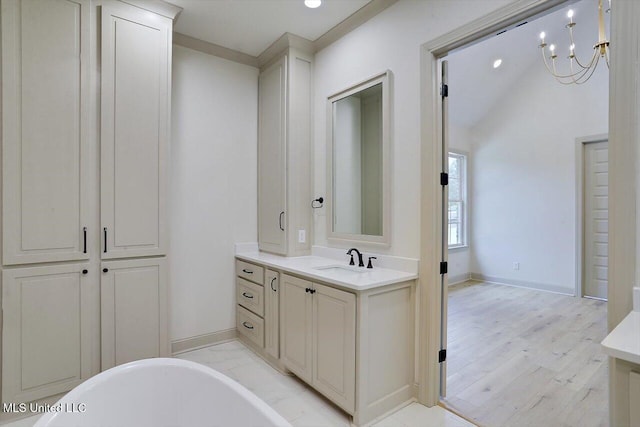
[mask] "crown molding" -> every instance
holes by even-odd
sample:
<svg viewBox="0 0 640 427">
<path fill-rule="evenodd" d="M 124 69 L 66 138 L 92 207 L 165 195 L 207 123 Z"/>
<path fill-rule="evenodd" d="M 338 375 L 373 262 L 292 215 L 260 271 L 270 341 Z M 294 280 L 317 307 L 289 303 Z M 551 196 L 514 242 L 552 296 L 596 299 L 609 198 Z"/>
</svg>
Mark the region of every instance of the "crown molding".
<svg viewBox="0 0 640 427">
<path fill-rule="evenodd" d="M 316 52 L 323 49 L 357 28 L 365 23 L 398 1 L 399 0 L 373 0 L 368 3 L 341 22 L 329 30 L 313 42 L 314 46 Z"/>
<path fill-rule="evenodd" d="M 173 40 L 174 44 L 233 61 L 259 68 L 264 66 L 291 47 L 313 55 L 318 51 L 323 49 L 368 21 L 398 1 L 399 0 L 373 0 L 319 37 L 314 42 L 291 33 L 285 33 L 276 40 L 257 57 L 183 34 L 177 32 L 173 32 Z M 160 0 L 123 0 L 136 5 L 150 3 L 154 4 L 161 3 L 175 7 Z"/>
<path fill-rule="evenodd" d="M 161 0 L 121 0 L 122 2 L 127 3 L 140 8 L 166 17 L 175 21 L 180 14 L 183 10 L 183 8 Z"/>
<path fill-rule="evenodd" d="M 177 45 L 198 51 L 204 53 L 232 61 L 258 68 L 259 64 L 258 58 L 248 54 L 231 49 L 183 34 L 174 31 L 173 36 L 173 43 Z"/>
</svg>

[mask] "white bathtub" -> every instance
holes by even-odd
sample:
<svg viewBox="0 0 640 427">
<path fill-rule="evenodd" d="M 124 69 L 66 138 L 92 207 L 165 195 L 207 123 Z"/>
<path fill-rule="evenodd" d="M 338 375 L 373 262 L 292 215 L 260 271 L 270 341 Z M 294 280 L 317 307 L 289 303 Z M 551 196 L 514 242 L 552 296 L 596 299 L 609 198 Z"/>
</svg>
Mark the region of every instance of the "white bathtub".
<svg viewBox="0 0 640 427">
<path fill-rule="evenodd" d="M 133 362 L 110 369 L 82 383 L 62 398 L 53 408 L 62 412 L 49 412 L 41 417 L 34 427 L 212 427 L 271 427 L 292 426 L 286 420 L 251 392 L 230 378 L 208 367 L 192 362 L 177 359 L 159 358 Z"/>
</svg>

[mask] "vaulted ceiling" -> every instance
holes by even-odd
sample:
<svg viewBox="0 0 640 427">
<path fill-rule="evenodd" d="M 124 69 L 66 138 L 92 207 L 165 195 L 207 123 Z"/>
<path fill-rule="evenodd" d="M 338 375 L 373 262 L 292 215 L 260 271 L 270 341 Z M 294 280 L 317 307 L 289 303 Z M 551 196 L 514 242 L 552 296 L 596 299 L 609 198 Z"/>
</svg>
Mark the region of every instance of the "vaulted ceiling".
<svg viewBox="0 0 640 427">
<path fill-rule="evenodd" d="M 593 46 L 598 41 L 598 0 L 583 0 L 578 2 L 560 7 L 556 11 L 465 48 L 448 55 L 450 88 L 449 119 L 450 123 L 458 127 L 470 128 L 478 124 L 497 102 L 511 102 L 510 93 L 514 85 L 527 84 L 527 76 L 529 72 L 547 73 L 543 63 L 539 45 L 539 35 L 542 30 L 546 33 L 546 42 L 556 44 L 558 57 L 558 69 L 563 71 L 568 62 L 569 36 L 565 26 L 568 22 L 567 13 L 570 8 L 574 10 L 574 20 L 577 24 L 574 29 L 577 58 L 591 58 Z M 502 65 L 496 69 L 493 68 L 493 62 L 498 58 L 502 59 Z M 549 85 L 559 85 L 549 74 Z M 608 13 L 604 20 L 608 24 Z M 602 62 L 598 67 L 606 67 Z M 605 8 L 609 4 L 605 1 Z"/>
</svg>

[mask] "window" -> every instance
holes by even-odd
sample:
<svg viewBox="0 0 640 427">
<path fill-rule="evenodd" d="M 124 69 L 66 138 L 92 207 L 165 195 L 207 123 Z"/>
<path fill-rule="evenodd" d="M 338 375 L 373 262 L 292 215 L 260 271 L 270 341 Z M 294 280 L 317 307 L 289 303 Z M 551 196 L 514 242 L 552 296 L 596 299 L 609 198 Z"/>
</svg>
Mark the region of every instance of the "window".
<svg viewBox="0 0 640 427">
<path fill-rule="evenodd" d="M 451 248 L 463 247 L 467 246 L 467 232 L 466 228 L 467 208 L 467 188 L 466 178 L 467 156 L 461 153 L 449 152 L 448 156 L 449 178 L 448 223 L 448 247 Z"/>
</svg>

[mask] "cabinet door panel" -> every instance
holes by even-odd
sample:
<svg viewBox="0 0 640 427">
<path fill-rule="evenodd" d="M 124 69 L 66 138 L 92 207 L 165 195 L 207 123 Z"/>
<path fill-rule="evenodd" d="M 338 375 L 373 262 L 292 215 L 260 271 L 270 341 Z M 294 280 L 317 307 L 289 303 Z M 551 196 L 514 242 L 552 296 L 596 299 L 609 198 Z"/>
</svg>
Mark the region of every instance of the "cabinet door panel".
<svg viewBox="0 0 640 427">
<path fill-rule="evenodd" d="M 140 9 L 129 5 L 109 3 L 102 8 L 102 105 L 101 176 L 102 214 L 103 238 L 106 238 L 106 250 L 102 258 L 111 258 L 165 254 L 165 166 L 168 131 L 170 21 L 157 15 L 151 16 Z"/>
<path fill-rule="evenodd" d="M 3 401 L 27 402 L 70 390 L 88 376 L 89 355 L 87 333 L 96 335 L 99 331 L 89 331 L 88 320 L 91 300 L 86 281 L 87 276 L 82 274 L 83 264 L 13 269 L 3 271 L 3 302 L 4 319 L 2 335 L 3 363 L 2 391 Z"/>
<path fill-rule="evenodd" d="M 279 358 L 279 290 L 280 286 L 279 281 L 279 273 L 271 270 L 266 270 L 264 290 L 265 296 L 265 348 L 268 354 L 277 359 Z"/>
<path fill-rule="evenodd" d="M 314 387 L 348 412 L 353 413 L 355 406 L 355 345 L 356 337 L 355 333 L 356 319 L 355 295 L 322 285 L 314 284 L 315 292 L 313 296 L 313 335 L 314 339 L 313 346 L 313 383 Z"/>
<path fill-rule="evenodd" d="M 286 225 L 287 219 L 285 209 L 286 202 L 285 163 L 285 146 L 286 56 L 260 74 L 259 83 L 259 104 L 258 155 L 259 161 L 258 168 L 259 180 L 258 198 L 259 244 L 261 250 L 282 254 L 286 254 Z"/>
<path fill-rule="evenodd" d="M 89 2 L 84 0 L 25 0 L 2 2 L 2 91 L 3 191 L 4 265 L 53 261 L 80 260 L 89 257 L 84 251 L 83 227 L 87 226 L 87 178 L 89 89 L 88 74 Z"/>
<path fill-rule="evenodd" d="M 167 330 L 167 292 L 165 259 L 161 258 L 125 261 L 102 262 L 103 271 L 101 284 L 102 348 L 102 370 L 107 369 L 114 366 L 140 359 L 166 356 L 170 355 Z"/>
<path fill-rule="evenodd" d="M 311 294 L 304 290 L 311 288 L 311 282 L 286 275 L 281 275 L 281 308 L 280 312 L 281 326 L 281 359 L 288 369 L 307 382 L 311 382 L 313 357 L 312 352 L 312 323 L 313 319 L 312 310 Z"/>
</svg>

